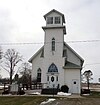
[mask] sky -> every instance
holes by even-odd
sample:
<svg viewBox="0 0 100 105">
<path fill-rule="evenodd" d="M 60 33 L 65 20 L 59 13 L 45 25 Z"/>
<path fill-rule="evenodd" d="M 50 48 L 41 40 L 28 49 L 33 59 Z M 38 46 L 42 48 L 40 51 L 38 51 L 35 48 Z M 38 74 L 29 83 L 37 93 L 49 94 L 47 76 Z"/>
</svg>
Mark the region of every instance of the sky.
<svg viewBox="0 0 100 105">
<path fill-rule="evenodd" d="M 87 70 L 91 70 L 93 73 L 93 82 L 98 82 L 98 78 L 100 77 L 100 50 L 100 28 L 100 0 L 0 0 L 0 44 L 4 52 L 9 48 L 13 48 L 17 51 L 22 55 L 23 55 L 25 61 L 27 62 L 30 57 L 44 44 L 35 44 L 38 43 L 44 42 L 44 32 L 41 27 L 46 25 L 45 21 L 46 20 L 42 17 L 51 10 L 54 9 L 64 14 L 66 23 L 65 22 L 67 34 L 64 38 L 65 42 L 67 42 L 84 60 L 83 71 Z M 3 77 L 7 77 L 8 75 L 6 71 L 2 70 L 0 72 L 2 76 Z M 11 44 L 5 44 L 8 43 L 36 43 L 34 44 Z M 73 44 L 72 41 L 76 41 Z"/>
</svg>

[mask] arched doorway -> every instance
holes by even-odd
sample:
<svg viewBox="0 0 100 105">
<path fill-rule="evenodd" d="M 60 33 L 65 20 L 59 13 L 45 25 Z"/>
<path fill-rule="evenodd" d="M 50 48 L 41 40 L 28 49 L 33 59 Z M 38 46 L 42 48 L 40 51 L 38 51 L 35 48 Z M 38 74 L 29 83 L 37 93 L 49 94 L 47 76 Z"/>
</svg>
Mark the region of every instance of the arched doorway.
<svg viewBox="0 0 100 105">
<path fill-rule="evenodd" d="M 56 65 L 53 63 L 49 66 L 47 74 L 47 84 L 48 88 L 57 88 L 58 84 L 59 77 L 58 76 L 59 72 L 58 74 L 58 69 Z"/>
</svg>

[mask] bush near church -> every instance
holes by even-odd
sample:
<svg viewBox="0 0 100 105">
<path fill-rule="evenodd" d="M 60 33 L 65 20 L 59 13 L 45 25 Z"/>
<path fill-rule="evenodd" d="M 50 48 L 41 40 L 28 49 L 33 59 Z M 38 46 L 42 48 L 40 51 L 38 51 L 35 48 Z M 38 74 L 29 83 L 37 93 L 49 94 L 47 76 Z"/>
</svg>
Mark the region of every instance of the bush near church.
<svg viewBox="0 0 100 105">
<path fill-rule="evenodd" d="M 67 85 L 62 85 L 61 87 L 61 91 L 67 93 L 68 93 L 69 89 Z"/>
</svg>

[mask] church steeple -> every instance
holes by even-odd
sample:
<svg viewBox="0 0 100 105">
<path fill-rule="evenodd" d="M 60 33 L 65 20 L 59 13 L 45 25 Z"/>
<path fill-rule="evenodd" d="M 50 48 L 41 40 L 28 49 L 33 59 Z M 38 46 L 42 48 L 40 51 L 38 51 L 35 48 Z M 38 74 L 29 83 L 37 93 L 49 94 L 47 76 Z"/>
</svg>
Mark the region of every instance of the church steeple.
<svg viewBox="0 0 100 105">
<path fill-rule="evenodd" d="M 52 10 L 46 14 L 45 13 L 44 17 L 46 21 L 46 26 L 42 27 L 42 29 L 43 29 L 45 33 L 44 46 L 44 55 L 45 57 L 49 57 L 50 55 L 50 58 L 58 56 L 62 57 L 63 50 L 64 36 L 66 33 L 66 27 L 64 26 L 65 20 L 65 18 L 63 14 L 54 9 Z"/>
<path fill-rule="evenodd" d="M 43 28 L 43 30 L 50 28 L 48 29 L 53 28 L 61 28 L 59 29 L 63 28 L 63 31 L 65 35 L 66 33 L 66 28 L 63 24 L 65 23 L 65 19 L 64 14 L 63 14 L 58 11 L 54 9 L 52 10 L 46 14 L 45 13 L 44 17 L 46 21 L 46 26 L 41 28 Z"/>
<path fill-rule="evenodd" d="M 65 18 L 63 14 L 54 9 L 52 10 L 46 14 L 45 13 L 44 17 L 46 21 L 46 26 L 62 26 L 63 24 L 64 22 L 65 24 Z"/>
</svg>

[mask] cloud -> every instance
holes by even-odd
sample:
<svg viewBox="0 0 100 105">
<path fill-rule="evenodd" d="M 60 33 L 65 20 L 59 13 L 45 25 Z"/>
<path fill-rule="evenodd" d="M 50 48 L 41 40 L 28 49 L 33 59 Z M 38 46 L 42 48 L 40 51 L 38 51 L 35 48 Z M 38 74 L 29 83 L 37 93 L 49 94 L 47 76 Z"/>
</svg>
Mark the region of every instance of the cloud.
<svg viewBox="0 0 100 105">
<path fill-rule="evenodd" d="M 10 19 L 10 16 L 8 11 L 3 9 L 0 9 L 0 39 L 1 41 L 0 42 L 4 41 L 8 41 L 6 40 L 10 41 L 9 40 L 11 41 L 10 34 L 11 36 L 11 30 L 13 29 L 13 25 Z M 7 40 L 6 39 L 7 37 Z"/>
</svg>

